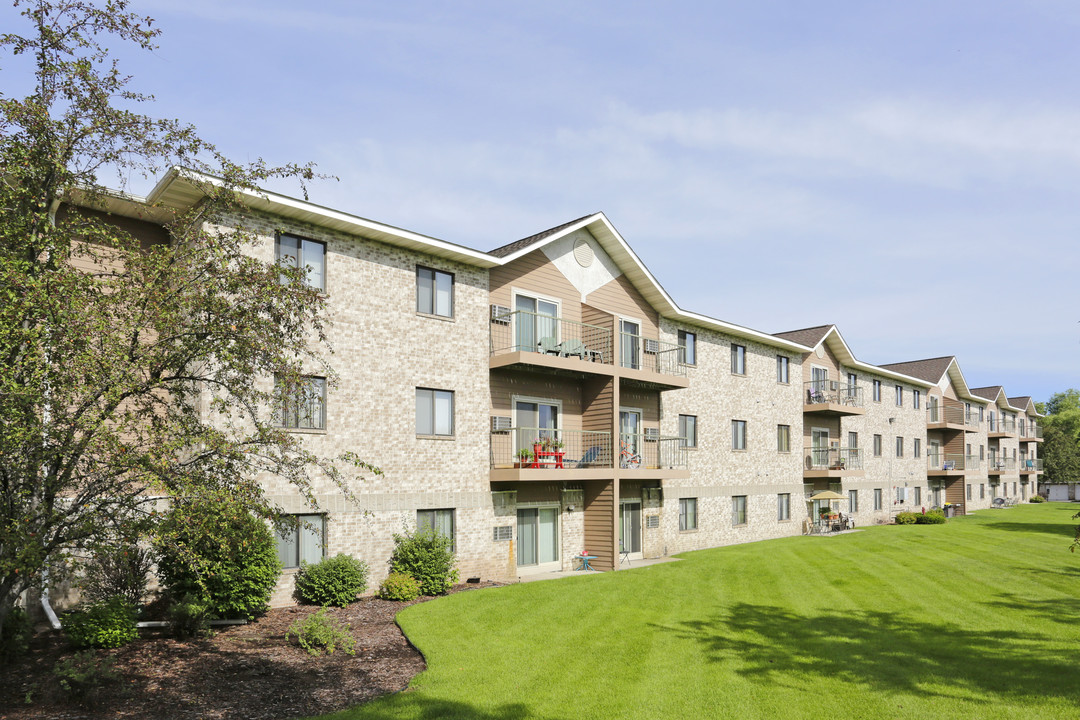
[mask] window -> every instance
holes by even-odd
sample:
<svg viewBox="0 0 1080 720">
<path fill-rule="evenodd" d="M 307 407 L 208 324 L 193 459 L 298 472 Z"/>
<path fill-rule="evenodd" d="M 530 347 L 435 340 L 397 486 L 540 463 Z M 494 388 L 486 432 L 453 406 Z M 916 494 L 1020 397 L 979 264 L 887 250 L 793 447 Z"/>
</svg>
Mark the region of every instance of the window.
<svg viewBox="0 0 1080 720">
<path fill-rule="evenodd" d="M 858 385 L 858 378 L 857 374 L 853 373 L 848 373 L 848 380 L 849 392 L 854 393 L 855 389 Z"/>
<path fill-rule="evenodd" d="M 972 416 L 972 407 L 970 402 L 965 402 L 965 419 L 970 419 Z"/>
<path fill-rule="evenodd" d="M 879 511 L 883 509 L 883 494 L 881 488 L 875 488 L 873 496 L 874 498 L 874 510 Z"/>
<path fill-rule="evenodd" d="M 900 385 L 895 385 L 895 403 L 897 407 L 902 407 L 903 403 L 903 387 Z"/>
<path fill-rule="evenodd" d="M 970 460 L 972 457 L 972 446 L 969 442 L 969 444 L 966 444 L 966 458 L 964 459 Z"/>
<path fill-rule="evenodd" d="M 968 500 L 972 500 L 972 484 L 967 484 L 966 487 L 966 499 Z"/>
<path fill-rule="evenodd" d="M 777 355 L 777 383 L 789 384 L 789 357 Z"/>
<path fill-rule="evenodd" d="M 896 452 L 895 454 L 897 458 L 903 458 L 903 437 L 897 435 L 896 440 Z"/>
<path fill-rule="evenodd" d="M 850 512 L 853 513 L 858 513 L 858 491 L 855 489 L 850 489 L 848 493 Z"/>
<path fill-rule="evenodd" d="M 881 402 L 881 393 L 882 385 L 880 380 L 873 380 L 872 383 L 873 401 L 877 402 Z"/>
<path fill-rule="evenodd" d="M 985 458 L 985 450 L 984 445 L 980 444 L 979 448 L 979 458 L 980 462 L 984 460 Z"/>
<path fill-rule="evenodd" d="M 914 505 L 918 506 L 922 504 L 921 493 L 921 487 L 914 487 Z"/>
<path fill-rule="evenodd" d="M 684 364 L 691 365 L 696 365 L 696 334 L 686 331 L 678 330 L 679 357 L 679 361 Z"/>
<path fill-rule="evenodd" d="M 321 290 L 325 290 L 325 244 L 319 242 L 283 234 L 278 236 L 275 245 L 276 257 L 279 264 L 292 268 L 303 267 L 307 270 L 306 285 Z"/>
<path fill-rule="evenodd" d="M 453 391 L 420 388 L 416 388 L 416 434 L 431 436 L 451 436 L 454 432 L 454 395 Z"/>
<path fill-rule="evenodd" d="M 738 420 L 732 420 L 732 450 L 746 450 L 746 421 Z"/>
<path fill-rule="evenodd" d="M 921 391 L 916 389 L 917 390 L 913 390 L 913 408 L 916 409 L 920 408 L 921 395 Z"/>
<path fill-rule="evenodd" d="M 785 521 L 790 520 L 790 493 L 778 494 L 778 521 Z"/>
<path fill-rule="evenodd" d="M 882 435 L 878 434 L 873 435 L 873 453 L 874 457 L 882 457 L 883 447 L 883 440 Z"/>
<path fill-rule="evenodd" d="M 697 417 L 692 415 L 678 415 L 678 432 L 681 439 L 681 445 L 684 447 L 697 447 L 697 442 L 696 423 Z"/>
<path fill-rule="evenodd" d="M 278 404 L 275 416 L 276 422 L 279 427 L 294 429 L 325 429 L 325 378 L 309 376 L 301 376 L 295 384 L 286 386 L 286 381 L 280 378 L 275 378 L 275 394 Z"/>
<path fill-rule="evenodd" d="M 777 448 L 778 452 L 790 452 L 790 443 L 791 429 L 789 425 L 777 425 Z"/>
<path fill-rule="evenodd" d="M 981 483 L 980 484 L 980 499 L 984 499 L 985 497 L 985 484 Z"/>
<path fill-rule="evenodd" d="M 679 501 L 679 531 L 686 531 L 696 530 L 698 526 L 697 521 L 697 498 L 681 498 Z"/>
<path fill-rule="evenodd" d="M 731 373 L 739 375 L 746 375 L 746 350 L 745 346 L 732 344 L 731 347 Z"/>
<path fill-rule="evenodd" d="M 454 275 L 450 273 L 439 271 L 417 265 L 416 273 L 417 283 L 417 312 L 449 318 L 453 316 L 453 295 Z"/>
<path fill-rule="evenodd" d="M 853 431 L 849 431 L 848 436 L 848 449 L 858 449 L 858 433 Z"/>
<path fill-rule="evenodd" d="M 449 538 L 453 541 L 455 536 L 454 509 L 435 509 L 431 510 L 417 510 L 417 531 L 433 530 L 439 534 Z"/>
<path fill-rule="evenodd" d="M 913 453 L 913 457 L 917 458 L 921 457 L 921 438 L 915 438 L 914 441 Z"/>
<path fill-rule="evenodd" d="M 733 496 L 732 501 L 732 517 L 733 525 L 738 526 L 747 524 L 747 496 Z"/>
<path fill-rule="evenodd" d="M 278 527 L 276 533 L 278 557 L 284 568 L 297 568 L 302 562 L 317 563 L 324 557 L 325 537 L 325 516 L 316 514 L 290 516 L 291 521 Z"/>
<path fill-rule="evenodd" d="M 984 416 L 985 408 L 981 406 L 980 405 L 979 412 L 979 421 L 980 423 L 984 422 Z"/>
</svg>

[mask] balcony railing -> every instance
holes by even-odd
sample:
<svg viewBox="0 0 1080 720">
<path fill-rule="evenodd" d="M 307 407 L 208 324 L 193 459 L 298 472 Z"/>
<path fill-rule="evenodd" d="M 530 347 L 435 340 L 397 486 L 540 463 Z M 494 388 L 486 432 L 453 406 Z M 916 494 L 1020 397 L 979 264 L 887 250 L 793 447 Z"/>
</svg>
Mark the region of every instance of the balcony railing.
<svg viewBox="0 0 1080 720">
<path fill-rule="evenodd" d="M 988 432 L 993 433 L 999 433 L 1016 434 L 1016 423 L 1015 419 L 1010 418 L 992 417 L 989 419 Z"/>
<path fill-rule="evenodd" d="M 660 436 L 644 434 L 620 433 L 619 467 L 625 469 L 686 469 L 688 465 L 688 455 L 686 447 L 686 439 L 682 437 Z"/>
<path fill-rule="evenodd" d="M 685 351 L 677 344 L 644 337 L 636 334 L 620 333 L 619 356 L 621 366 L 625 368 L 644 370 L 672 376 L 686 376 L 686 366 L 680 361 Z"/>
<path fill-rule="evenodd" d="M 971 469 L 975 469 L 967 465 L 973 460 L 977 466 L 978 460 L 977 456 L 965 456 L 964 454 L 940 453 L 930 453 L 927 457 L 927 463 L 928 471 L 946 471 L 957 470 L 961 471 Z"/>
<path fill-rule="evenodd" d="M 983 461 L 978 455 L 965 455 L 965 469 L 969 471 L 978 470 L 980 469 Z"/>
<path fill-rule="evenodd" d="M 1043 472 L 1044 468 L 1043 463 L 1043 458 L 1021 458 L 1019 461 L 1019 468 L 1021 473 Z"/>
<path fill-rule="evenodd" d="M 978 411 L 970 411 L 965 413 L 965 422 L 967 426 L 972 427 L 978 427 L 982 422 L 979 415 Z"/>
<path fill-rule="evenodd" d="M 860 448 L 833 447 L 825 448 L 815 448 L 811 447 L 805 449 L 805 461 L 807 469 L 816 470 L 862 470 L 862 456 Z"/>
<path fill-rule="evenodd" d="M 930 404 L 927 408 L 927 420 L 928 424 L 937 424 L 944 423 L 961 425 L 965 425 L 965 413 L 963 407 L 937 404 Z"/>
<path fill-rule="evenodd" d="M 1011 458 L 991 456 L 988 461 L 988 472 L 993 473 L 1010 472 L 1017 470 L 1017 462 L 1015 458 Z"/>
<path fill-rule="evenodd" d="M 812 380 L 804 383 L 804 402 L 808 405 L 824 404 L 826 403 L 860 408 L 864 406 L 862 388 L 858 386 L 846 384 L 839 381 L 819 380 Z"/>
<path fill-rule="evenodd" d="M 517 427 L 502 431 L 493 431 L 490 436 L 491 452 L 491 468 L 496 469 L 520 468 L 525 469 L 558 469 L 613 468 L 612 433 L 544 428 L 529 428 Z"/>
<path fill-rule="evenodd" d="M 1043 439 L 1043 429 L 1041 425 L 1032 422 L 1027 424 L 1027 426 L 1021 424 L 1019 434 L 1022 440 L 1039 439 Z"/>
<path fill-rule="evenodd" d="M 535 352 L 554 356 L 571 357 L 607 364 L 614 364 L 611 329 L 528 311 L 512 311 L 491 318 L 490 331 L 491 355 L 513 352 Z"/>
</svg>

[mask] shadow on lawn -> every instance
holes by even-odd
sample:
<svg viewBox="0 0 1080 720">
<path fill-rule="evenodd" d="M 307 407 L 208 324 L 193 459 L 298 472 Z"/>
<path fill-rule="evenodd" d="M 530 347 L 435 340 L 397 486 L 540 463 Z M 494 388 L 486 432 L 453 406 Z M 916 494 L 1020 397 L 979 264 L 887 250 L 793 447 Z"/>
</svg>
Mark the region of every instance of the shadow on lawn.
<svg viewBox="0 0 1080 720">
<path fill-rule="evenodd" d="M 426 720 L 441 720 L 458 718 L 472 720 L 556 720 L 558 719 L 533 714 L 527 705 L 520 703 L 503 705 L 490 712 L 486 712 L 466 703 L 434 699 L 423 699 L 412 693 L 404 693 L 389 699 L 389 702 L 379 702 L 320 718 L 318 720 L 399 720 L 407 710 L 408 716 Z"/>
<path fill-rule="evenodd" d="M 1075 533 L 1075 522 L 1051 523 L 1033 523 L 1002 521 L 987 523 L 988 529 L 1012 532 L 1039 533 L 1063 536 L 1071 542 Z"/>
<path fill-rule="evenodd" d="M 928 697 L 964 697 L 970 702 L 995 702 L 995 696 L 1027 698 L 1054 696 L 1080 700 L 1080 679 L 1070 658 L 1047 649 L 1048 635 L 1002 630 L 973 631 L 952 625 L 922 622 L 909 616 L 878 611 L 827 612 L 802 616 L 780 607 L 742 603 L 711 621 L 686 622 L 665 628 L 704 645 L 712 662 L 732 664 L 734 673 L 752 680 L 804 690 L 819 678 L 834 678 L 887 690 Z"/>
<path fill-rule="evenodd" d="M 985 601 L 981 604 L 992 607 L 1013 610 L 1048 621 L 1074 627 L 1080 624 L 1080 599 L 1064 598 L 1041 600 L 1032 600 L 1023 596 L 1010 593 L 998 594 L 998 599 Z"/>
</svg>

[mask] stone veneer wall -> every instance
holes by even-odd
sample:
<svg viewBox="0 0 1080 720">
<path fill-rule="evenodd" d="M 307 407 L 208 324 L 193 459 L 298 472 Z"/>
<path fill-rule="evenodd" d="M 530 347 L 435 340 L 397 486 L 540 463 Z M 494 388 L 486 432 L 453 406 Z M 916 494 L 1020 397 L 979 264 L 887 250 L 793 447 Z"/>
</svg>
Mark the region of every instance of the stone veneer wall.
<svg viewBox="0 0 1080 720">
<path fill-rule="evenodd" d="M 728 544 L 799 534 L 808 509 L 803 499 L 801 452 L 802 414 L 802 375 L 798 357 L 791 352 L 665 319 L 661 321 L 661 340 L 676 343 L 679 328 L 696 333 L 697 365 L 687 368 L 691 387 L 662 393 L 661 435 L 677 435 L 679 414 L 697 415 L 698 448 L 689 450 L 690 479 L 665 480 L 659 529 L 649 541 L 647 551 L 668 554 Z M 679 498 L 697 497 L 698 530 L 679 532 Z M 731 374 L 730 356 L 732 343 L 746 346 L 746 375 Z M 732 451 L 732 420 L 747 421 L 747 450 Z M 732 496 L 747 496 L 747 524 L 738 526 L 733 525 Z M 791 493 L 791 521 L 777 521 L 777 494 Z M 780 423 L 791 426 L 791 451 L 783 453 L 777 451 L 777 427 Z M 779 353 L 789 357 L 789 384 L 777 383 L 776 358 Z"/>
</svg>

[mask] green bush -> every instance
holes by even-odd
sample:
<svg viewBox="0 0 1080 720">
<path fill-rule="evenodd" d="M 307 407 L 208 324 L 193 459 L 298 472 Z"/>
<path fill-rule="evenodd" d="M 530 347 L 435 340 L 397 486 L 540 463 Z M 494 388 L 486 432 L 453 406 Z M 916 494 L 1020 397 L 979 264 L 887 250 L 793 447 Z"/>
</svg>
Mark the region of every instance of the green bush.
<svg viewBox="0 0 1080 720">
<path fill-rule="evenodd" d="M 174 635 L 179 638 L 188 638 L 201 637 L 209 633 L 209 622 L 213 617 L 209 604 L 197 596 L 186 596 L 177 601 L 172 603 L 167 610 L 167 617 Z"/>
<path fill-rule="evenodd" d="M 146 593 L 147 577 L 152 565 L 152 559 L 149 551 L 135 544 L 121 544 L 99 548 L 83 567 L 83 575 L 79 583 L 81 589 L 85 597 L 92 602 L 103 602 L 113 597 L 120 596 L 136 607 Z"/>
<path fill-rule="evenodd" d="M 1028 502 L 1033 503 L 1042 503 L 1047 500 L 1040 495 L 1033 495 Z"/>
<path fill-rule="evenodd" d="M 333 557 L 328 557 L 315 564 L 303 563 L 296 577 L 296 586 L 302 600 L 312 604 L 342 607 L 356 600 L 358 595 L 367 589 L 369 568 L 365 562 L 344 553 L 340 553 Z"/>
<path fill-rule="evenodd" d="M 403 573 L 393 572 L 380 585 L 378 596 L 382 599 L 396 601 L 411 601 L 419 597 L 421 589 L 421 583 L 412 577 Z"/>
<path fill-rule="evenodd" d="M 79 699 L 85 699 L 89 691 L 105 683 L 119 679 L 119 673 L 114 669 L 115 659 L 109 655 L 99 660 L 93 650 L 85 650 L 55 663 L 52 671 L 63 691 L 70 696 Z"/>
<path fill-rule="evenodd" d="M 897 524 L 907 525 L 916 523 L 916 513 L 908 511 L 897 513 L 895 520 Z"/>
<path fill-rule="evenodd" d="M 155 544 L 159 575 L 173 597 L 202 598 L 216 616 L 229 619 L 240 618 L 252 619 L 265 610 L 281 571 L 274 535 L 267 524 L 227 497 L 201 498 L 176 501 L 163 522 Z"/>
<path fill-rule="evenodd" d="M 916 524 L 944 524 L 946 521 L 946 517 L 944 511 L 940 510 L 931 510 L 925 513 L 915 514 L 915 520 Z"/>
<path fill-rule="evenodd" d="M 114 648 L 122 646 L 138 638 L 136 623 L 137 610 L 122 597 L 116 596 L 104 602 L 91 605 L 86 610 L 72 612 L 66 615 L 62 622 L 63 631 L 69 642 L 77 648 Z"/>
<path fill-rule="evenodd" d="M 348 655 L 355 655 L 355 640 L 352 635 L 350 625 L 342 623 L 328 616 L 329 607 L 324 607 L 318 612 L 296 620 L 291 624 L 285 635 L 287 641 L 294 636 L 299 645 L 312 655 L 319 655 L 324 651 L 328 654 L 333 654 L 338 647 Z"/>
<path fill-rule="evenodd" d="M 445 594 L 458 579 L 458 570 L 454 567 L 455 557 L 452 547 L 453 540 L 432 529 L 428 528 L 420 531 L 393 535 L 395 547 L 390 560 L 390 572 L 405 573 L 421 583 L 421 593 L 425 595 Z"/>
<path fill-rule="evenodd" d="M 8 660 L 27 651 L 32 630 L 28 615 L 25 609 L 21 607 L 13 607 L 4 622 L 2 633 L 0 633 L 0 660 Z"/>
</svg>

